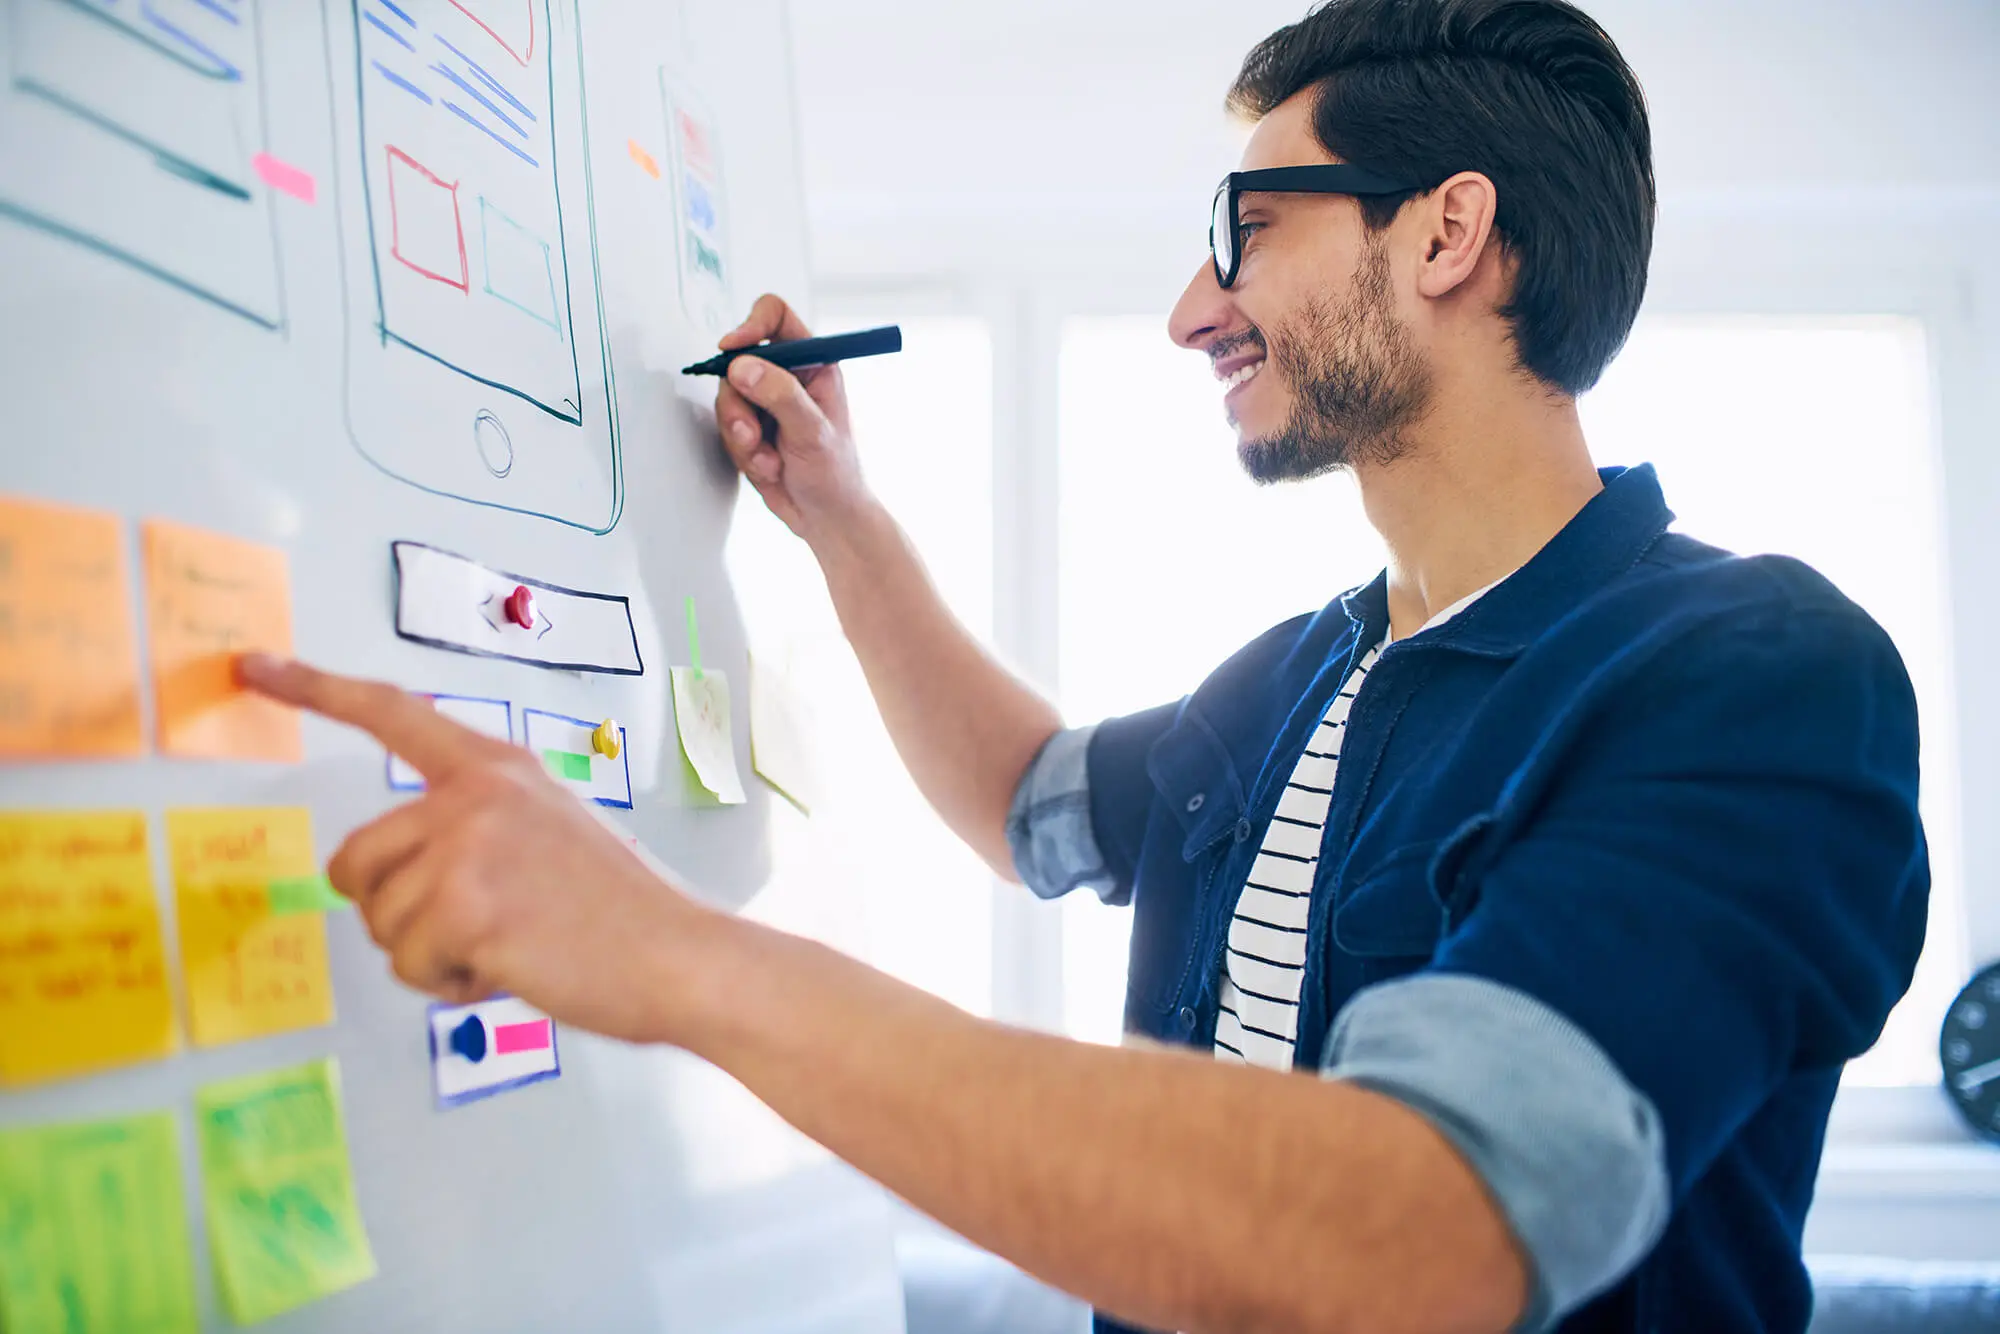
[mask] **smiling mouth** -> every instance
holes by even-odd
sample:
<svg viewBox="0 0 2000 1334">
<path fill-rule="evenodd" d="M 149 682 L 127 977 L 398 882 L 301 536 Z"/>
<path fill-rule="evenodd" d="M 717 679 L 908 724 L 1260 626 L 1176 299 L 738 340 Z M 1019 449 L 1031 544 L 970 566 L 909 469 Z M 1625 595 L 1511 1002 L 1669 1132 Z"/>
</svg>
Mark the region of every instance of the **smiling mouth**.
<svg viewBox="0 0 2000 1334">
<path fill-rule="evenodd" d="M 1226 394 L 1249 382 L 1263 369 L 1266 363 L 1264 358 L 1240 367 L 1226 376 L 1219 377 Z"/>
</svg>

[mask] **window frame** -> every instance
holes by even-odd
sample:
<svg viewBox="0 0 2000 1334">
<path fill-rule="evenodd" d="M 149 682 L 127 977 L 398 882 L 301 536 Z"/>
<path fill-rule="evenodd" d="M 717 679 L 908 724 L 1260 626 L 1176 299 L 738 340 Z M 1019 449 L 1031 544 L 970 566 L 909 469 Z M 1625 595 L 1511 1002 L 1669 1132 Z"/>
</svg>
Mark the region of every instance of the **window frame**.
<svg viewBox="0 0 2000 1334">
<path fill-rule="evenodd" d="M 1947 590 L 1949 656 L 1957 719 L 1959 804 L 1968 813 L 2000 797 L 2000 763 L 1987 765 L 1976 741 L 2000 734 L 2000 697 L 1965 691 L 1988 644 L 2000 649 L 2000 613 L 1980 617 L 1980 570 L 2000 567 L 2000 533 L 1988 539 L 1982 512 L 2000 492 L 2000 467 L 1978 476 L 1987 404 L 1981 354 L 2000 334 L 1980 317 L 2000 301 L 1968 243 L 1969 217 L 1932 206 L 1918 223 L 1908 201 L 1801 190 L 1746 205 L 1730 196 L 1688 197 L 1655 251 L 1645 314 L 1658 316 L 1814 318 L 1896 315 L 1922 324 L 1930 357 Z M 820 305 L 860 313 L 969 315 L 989 321 L 994 351 L 993 494 L 995 644 L 1002 656 L 1039 688 L 1054 689 L 1058 656 L 1058 376 L 1062 326 L 1069 318 L 1156 310 L 1179 292 L 1179 269 L 1143 247 L 1122 264 L 1052 273 L 1002 268 L 976 279 L 913 283 L 871 279 L 818 284 Z M 1953 1175 L 1902 1150 L 1956 1154 L 1972 1141 L 1935 1086 L 1843 1088 L 1829 1129 L 1826 1170 L 1836 1199 L 1924 1192 L 1923 1181 Z M 994 1017 L 1058 1033 L 1064 1025 L 1061 912 L 1016 888 L 993 895 Z M 2000 824 L 1960 820 L 1965 943 L 1973 966 L 2000 957 L 2000 893 L 1974 887 L 2000 885 Z M 2000 1170 L 1963 1186 L 2000 1199 Z M 2000 201 L 1975 201 L 1974 215 L 2000 222 Z M 1202 257 L 1189 250 L 1188 274 Z"/>
</svg>

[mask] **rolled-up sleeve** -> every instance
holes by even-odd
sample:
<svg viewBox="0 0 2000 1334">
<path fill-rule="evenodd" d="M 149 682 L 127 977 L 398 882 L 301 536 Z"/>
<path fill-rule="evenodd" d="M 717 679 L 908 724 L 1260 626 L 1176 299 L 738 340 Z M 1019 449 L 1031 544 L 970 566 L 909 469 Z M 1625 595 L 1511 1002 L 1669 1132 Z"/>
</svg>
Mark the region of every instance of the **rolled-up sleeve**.
<svg viewBox="0 0 2000 1334">
<path fill-rule="evenodd" d="M 1350 1003 L 1330 1041 L 1329 1073 L 1374 1082 L 1429 1115 L 1480 1172 L 1536 1268 L 1536 1319 L 1555 1320 L 1642 1260 L 1663 1212 L 1677 1208 L 1738 1132 L 1793 1073 L 1835 1069 L 1870 1046 L 1910 979 L 1923 937 L 1929 873 L 1917 808 L 1917 717 L 1907 675 L 1886 636 L 1857 612 L 1783 607 L 1691 635 L 1602 704 L 1547 767 L 1515 776 L 1463 862 L 1436 873 L 1448 922 L 1427 970 Z"/>
<path fill-rule="evenodd" d="M 1103 896 L 1115 882 L 1099 846 L 1093 827 L 1088 757 L 1096 726 L 1062 730 L 1048 740 L 1024 773 L 1014 795 L 1007 822 L 1007 836 L 1018 876 L 1035 894 L 1048 900 L 1059 897 L 1086 886 Z"/>
<path fill-rule="evenodd" d="M 1533 1278 L 1529 1309 L 1519 1329 L 1540 1331 L 1613 1284 L 1641 1260 L 1659 1238 L 1671 1210 L 1663 1134 L 1658 1112 L 1587 1035 L 1551 1008 L 1516 990 L 1472 977 L 1420 974 L 1360 991 L 1343 1009 L 1329 1037 L 1321 1073 L 1384 1093 L 1424 1116 L 1456 1149 L 1482 1181 L 1529 1260 Z"/>
</svg>

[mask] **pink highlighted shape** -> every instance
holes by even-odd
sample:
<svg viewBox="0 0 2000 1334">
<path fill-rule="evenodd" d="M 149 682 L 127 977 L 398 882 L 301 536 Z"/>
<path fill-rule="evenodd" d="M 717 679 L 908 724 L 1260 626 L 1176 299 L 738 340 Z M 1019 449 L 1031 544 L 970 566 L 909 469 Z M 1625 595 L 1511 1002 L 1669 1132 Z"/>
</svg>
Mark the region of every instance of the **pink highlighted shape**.
<svg viewBox="0 0 2000 1334">
<path fill-rule="evenodd" d="M 311 174 L 266 152 L 259 152 L 252 159 L 251 165 L 258 175 L 268 186 L 308 204 L 316 203 L 316 180 Z"/>
<path fill-rule="evenodd" d="M 494 1033 L 496 1054 L 501 1055 L 548 1049 L 551 1045 L 550 1026 L 551 1021 L 543 1019 L 531 1022 L 497 1025 Z"/>
</svg>

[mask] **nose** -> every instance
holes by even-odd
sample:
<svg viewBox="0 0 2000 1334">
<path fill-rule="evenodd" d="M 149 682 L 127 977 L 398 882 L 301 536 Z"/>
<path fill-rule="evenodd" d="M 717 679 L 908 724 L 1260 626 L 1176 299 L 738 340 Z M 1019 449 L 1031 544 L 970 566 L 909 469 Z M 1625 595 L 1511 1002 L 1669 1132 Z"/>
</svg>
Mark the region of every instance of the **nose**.
<svg viewBox="0 0 2000 1334">
<path fill-rule="evenodd" d="M 1192 350 L 1200 350 L 1217 335 L 1229 329 L 1236 317 L 1232 301 L 1217 281 L 1212 263 L 1204 262 L 1191 280 L 1170 315 L 1168 331 L 1176 345 Z"/>
</svg>

